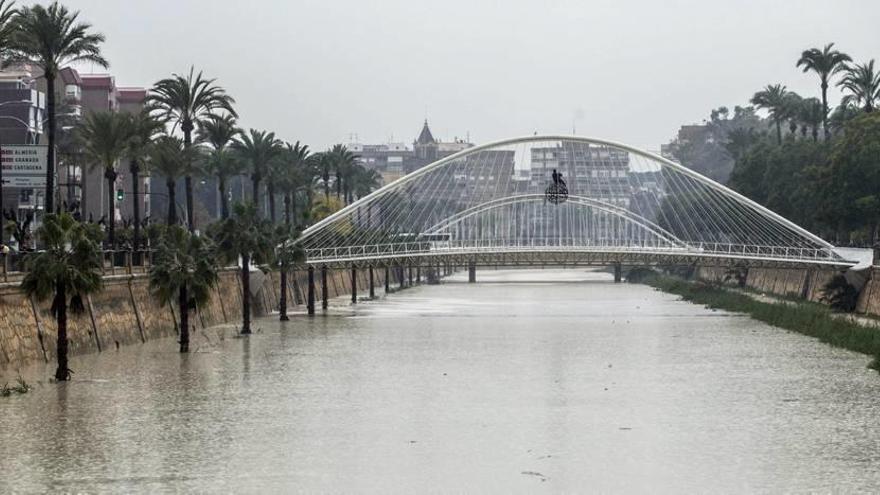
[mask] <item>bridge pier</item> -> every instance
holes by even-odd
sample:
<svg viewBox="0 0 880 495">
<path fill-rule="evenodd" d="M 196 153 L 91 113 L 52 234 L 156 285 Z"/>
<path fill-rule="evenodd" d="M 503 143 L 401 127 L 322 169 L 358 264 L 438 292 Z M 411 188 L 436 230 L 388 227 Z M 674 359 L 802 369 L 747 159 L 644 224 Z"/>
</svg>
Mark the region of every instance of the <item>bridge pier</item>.
<svg viewBox="0 0 880 495">
<path fill-rule="evenodd" d="M 328 296 L 329 292 L 327 282 L 327 266 L 322 264 L 321 271 L 322 299 L 322 309 L 326 311 L 328 308 Z"/>
<path fill-rule="evenodd" d="M 474 261 L 468 263 L 468 282 L 471 283 L 475 283 L 476 281 L 476 266 Z"/>
<path fill-rule="evenodd" d="M 411 264 L 408 268 L 408 286 L 411 287 L 413 286 L 413 272 Z"/>
<path fill-rule="evenodd" d="M 384 268 L 384 282 L 385 280 L 384 287 L 385 293 L 386 295 L 390 293 L 390 270 L 388 265 L 387 264 Z"/>
<path fill-rule="evenodd" d="M 421 284 L 421 270 L 420 266 L 416 268 L 416 284 Z"/>
<path fill-rule="evenodd" d="M 307 301 L 307 312 L 309 316 L 315 316 L 315 285 L 314 268 L 311 264 L 308 267 L 308 278 Z"/>
<path fill-rule="evenodd" d="M 370 265 L 368 269 L 369 281 L 369 297 L 371 300 L 375 298 L 374 277 L 374 270 L 373 265 Z"/>
<path fill-rule="evenodd" d="M 617 283 L 621 283 L 622 281 L 622 267 L 620 263 L 616 263 L 615 265 L 614 263 L 614 282 Z"/>
<path fill-rule="evenodd" d="M 357 269 L 355 265 L 352 265 L 351 270 L 351 303 L 356 305 L 357 301 Z"/>
<path fill-rule="evenodd" d="M 397 267 L 399 285 L 400 289 L 404 289 L 405 287 L 404 267 L 401 265 Z"/>
</svg>

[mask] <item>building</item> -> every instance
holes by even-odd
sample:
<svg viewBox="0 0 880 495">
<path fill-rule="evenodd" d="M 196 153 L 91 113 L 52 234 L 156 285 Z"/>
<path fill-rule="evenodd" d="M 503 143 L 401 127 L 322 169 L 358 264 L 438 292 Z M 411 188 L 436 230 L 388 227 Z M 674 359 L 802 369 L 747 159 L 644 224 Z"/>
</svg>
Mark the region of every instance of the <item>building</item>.
<svg viewBox="0 0 880 495">
<path fill-rule="evenodd" d="M 41 138 L 45 118 L 46 102 L 45 93 L 39 90 L 32 70 L 28 66 L 0 72 L 0 149 L 4 145 L 21 145 L 38 143 Z M 1 211 L 13 210 L 20 216 L 36 211 L 44 203 L 43 192 L 39 188 L 17 187 L 10 184 L 8 176 L 4 178 Z"/>
<path fill-rule="evenodd" d="M 349 150 L 358 155 L 359 163 L 365 167 L 376 171 L 382 176 L 384 185 L 389 183 L 428 164 L 473 146 L 473 144 L 463 140 L 455 139 L 449 142 L 445 142 L 434 138 L 426 119 L 417 138 L 413 141 L 412 148 L 401 142 L 392 142 L 381 144 L 368 144 L 352 143 L 348 145 Z"/>
<path fill-rule="evenodd" d="M 55 87 L 57 128 L 56 145 L 57 192 L 60 204 L 79 212 L 86 219 L 114 218 L 118 221 L 131 216 L 131 206 L 128 198 L 108 204 L 107 183 L 100 165 L 87 163 L 73 136 L 74 127 L 90 112 L 109 111 L 140 111 L 147 93 L 144 88 L 117 88 L 114 76 L 107 74 L 81 74 L 69 66 L 60 70 Z M 46 120 L 46 83 L 39 68 L 29 65 L 23 65 L 0 72 L 0 144 L 47 144 L 47 136 L 44 131 Z M 39 211 L 44 203 L 43 188 L 13 190 L 4 187 L 4 208 Z M 120 160 L 117 169 L 120 174 L 114 187 L 130 192 L 132 184 L 126 160 Z M 143 190 L 148 191 L 149 178 L 141 178 Z M 144 197 L 145 216 L 149 214 L 149 203 Z"/>
</svg>

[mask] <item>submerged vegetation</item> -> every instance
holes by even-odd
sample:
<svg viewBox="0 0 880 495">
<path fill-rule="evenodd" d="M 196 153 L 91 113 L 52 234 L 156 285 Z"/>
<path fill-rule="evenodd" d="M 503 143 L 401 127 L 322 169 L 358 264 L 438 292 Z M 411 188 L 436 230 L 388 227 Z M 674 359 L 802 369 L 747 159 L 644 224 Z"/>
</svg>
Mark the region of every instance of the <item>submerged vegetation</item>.
<svg viewBox="0 0 880 495">
<path fill-rule="evenodd" d="M 0 397 L 6 397 L 10 396 L 14 393 L 20 394 L 24 394 L 30 391 L 33 387 L 29 384 L 20 376 L 19 376 L 15 385 L 11 386 L 7 383 L 0 386 Z"/>
<path fill-rule="evenodd" d="M 650 274 L 640 271 L 638 275 L 638 283 L 643 283 L 663 291 L 681 296 L 685 300 L 711 308 L 747 314 L 757 320 L 767 324 L 813 337 L 833 346 L 873 356 L 870 368 L 880 371 L 880 330 L 864 326 L 834 313 L 832 309 L 824 305 L 807 302 L 766 302 L 757 300 L 747 294 L 726 289 L 717 285 L 701 282 L 694 282 L 671 276 L 654 273 Z"/>
</svg>

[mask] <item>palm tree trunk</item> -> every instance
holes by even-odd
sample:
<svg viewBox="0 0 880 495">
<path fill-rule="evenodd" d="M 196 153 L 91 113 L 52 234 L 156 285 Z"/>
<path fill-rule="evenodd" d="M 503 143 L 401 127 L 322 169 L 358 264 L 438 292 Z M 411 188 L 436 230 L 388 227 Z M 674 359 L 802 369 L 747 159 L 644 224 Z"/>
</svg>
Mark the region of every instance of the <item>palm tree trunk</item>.
<svg viewBox="0 0 880 495">
<path fill-rule="evenodd" d="M 251 334 L 251 328 L 250 324 L 251 314 L 250 278 L 249 268 L 250 258 L 249 254 L 242 254 L 241 258 L 242 264 L 241 270 L 242 292 L 242 326 L 241 335 Z"/>
<path fill-rule="evenodd" d="M 782 144 L 781 123 L 778 119 L 775 122 L 776 128 L 778 146 Z"/>
<path fill-rule="evenodd" d="M 343 182 L 341 174 L 338 171 L 336 174 L 336 195 L 337 199 L 341 199 L 342 193 L 342 186 Z"/>
<path fill-rule="evenodd" d="M 56 294 L 54 304 L 56 312 L 57 332 L 57 367 L 55 375 L 56 381 L 65 381 L 69 379 L 70 373 L 68 367 L 68 349 L 67 326 L 67 301 L 65 284 L 59 278 L 56 282 Z"/>
<path fill-rule="evenodd" d="M 229 209 L 228 198 L 226 192 L 226 178 L 221 176 L 218 179 L 218 190 L 220 195 L 221 203 L 221 219 L 226 220 L 229 216 Z"/>
<path fill-rule="evenodd" d="M 267 189 L 269 213 L 269 217 L 273 226 L 276 222 L 276 202 L 274 186 L 271 180 L 267 185 Z"/>
<path fill-rule="evenodd" d="M 827 81 L 823 79 L 821 83 L 821 91 L 823 111 L 823 122 L 822 122 L 825 140 L 827 141 L 830 136 L 830 132 L 828 126 L 828 122 L 827 118 L 829 113 L 827 98 L 827 93 L 828 85 Z M 814 134 L 815 137 L 815 131 Z"/>
<path fill-rule="evenodd" d="M 56 73 L 51 70 L 45 72 L 47 95 L 48 127 L 47 169 L 45 197 L 45 213 L 51 213 L 55 212 L 55 196 L 54 191 L 56 143 L 56 104 L 55 85 Z"/>
<path fill-rule="evenodd" d="M 260 217 L 259 198 L 259 189 L 261 180 L 261 176 L 258 174 L 254 174 L 251 176 L 252 182 L 252 200 L 255 207 L 257 216 Z"/>
<path fill-rule="evenodd" d="M 108 241 L 107 245 L 109 250 L 112 252 L 115 247 L 115 215 L 114 192 L 113 188 L 115 181 L 115 174 L 108 171 L 106 178 L 108 183 L 108 216 L 107 220 L 108 230 Z M 113 255 L 111 252 L 111 258 Z"/>
<path fill-rule="evenodd" d="M 329 180 L 329 170 L 325 167 L 322 177 L 324 184 L 324 188 L 325 200 L 328 200 L 330 195 Z"/>
<path fill-rule="evenodd" d="M 194 211 L 194 201 L 193 178 L 189 173 L 185 178 L 186 207 L 189 232 L 195 232 L 196 226 Z M 192 145 L 191 135 L 192 129 L 187 126 L 183 126 L 185 149 L 189 150 Z M 191 164 L 188 164 L 187 169 L 191 171 L 192 167 Z"/>
<path fill-rule="evenodd" d="M 287 275 L 288 275 L 286 266 L 282 266 L 280 273 L 280 298 L 279 307 L 280 317 L 280 321 L 288 321 L 289 319 L 287 312 Z"/>
<path fill-rule="evenodd" d="M 288 321 L 289 319 L 287 312 L 287 278 L 288 272 L 286 263 L 282 263 L 280 269 L 280 300 L 279 305 L 280 321 Z M 290 192 L 287 192 L 284 196 L 285 223 L 289 230 L 291 223 L 291 207 Z"/>
<path fill-rule="evenodd" d="M 172 225 L 177 224 L 176 205 L 176 184 L 174 180 L 170 178 L 166 180 L 166 185 L 168 192 L 168 198 L 167 225 Z"/>
<path fill-rule="evenodd" d="M 140 227 L 141 220 L 139 196 L 139 167 L 137 161 L 133 159 L 130 162 L 130 173 L 132 177 L 132 193 L 133 229 L 133 249 L 136 253 L 140 247 Z"/>
<path fill-rule="evenodd" d="M 189 305 L 188 290 L 186 284 L 181 286 L 179 293 L 179 302 L 178 300 L 180 315 L 180 332 L 179 337 L 180 349 L 180 353 L 189 353 Z"/>
</svg>

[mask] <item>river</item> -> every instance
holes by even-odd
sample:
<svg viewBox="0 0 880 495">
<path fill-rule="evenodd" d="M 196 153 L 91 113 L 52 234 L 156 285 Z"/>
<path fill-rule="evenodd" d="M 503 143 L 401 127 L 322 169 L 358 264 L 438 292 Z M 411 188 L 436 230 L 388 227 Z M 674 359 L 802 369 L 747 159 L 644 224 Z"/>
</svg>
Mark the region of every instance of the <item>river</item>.
<svg viewBox="0 0 880 495">
<path fill-rule="evenodd" d="M 73 359 L 74 381 L 63 385 L 41 384 L 29 393 L 0 399 L 0 492 L 291 492 L 688 492 L 873 491 L 880 487 L 880 375 L 866 368 L 869 358 L 733 314 L 708 310 L 644 286 L 613 283 L 608 273 L 573 270 L 478 270 L 478 284 L 469 284 L 461 272 L 441 285 L 417 287 L 350 308 L 341 297 L 328 317 L 294 317 L 286 325 L 269 318 L 255 322 L 259 332 L 249 338 L 231 338 L 230 328 L 197 338 L 193 354 L 181 357 L 171 339 Z"/>
</svg>

